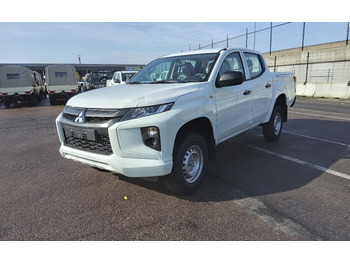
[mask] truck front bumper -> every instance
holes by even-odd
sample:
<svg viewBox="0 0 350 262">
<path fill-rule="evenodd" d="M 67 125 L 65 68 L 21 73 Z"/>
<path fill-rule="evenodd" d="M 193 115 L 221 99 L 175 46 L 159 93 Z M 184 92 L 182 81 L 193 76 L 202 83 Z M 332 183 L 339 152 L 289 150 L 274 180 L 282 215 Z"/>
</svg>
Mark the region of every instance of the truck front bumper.
<svg viewBox="0 0 350 262">
<path fill-rule="evenodd" d="M 169 113 L 163 113 L 156 116 L 151 116 L 134 120 L 116 123 L 109 127 L 107 132 L 111 150 L 106 153 L 97 153 L 67 144 L 65 128 L 67 126 L 62 119 L 62 114 L 57 117 L 56 122 L 58 132 L 61 144 L 59 152 L 65 158 L 95 167 L 124 175 L 128 177 L 146 177 L 163 176 L 171 173 L 173 164 L 172 157 L 172 151 L 176 133 L 168 132 L 169 115 L 164 116 Z M 158 151 L 145 145 L 142 139 L 141 128 L 148 126 L 157 126 L 160 131 L 162 150 Z"/>
<path fill-rule="evenodd" d="M 60 148 L 60 152 L 62 156 L 68 159 L 85 164 L 94 167 L 106 170 L 127 176 L 128 177 L 145 177 L 162 176 L 170 173 L 172 168 L 172 161 L 164 162 L 158 159 L 143 159 L 129 158 L 121 157 L 115 154 L 107 156 L 86 152 L 68 147 L 62 144 Z"/>
</svg>

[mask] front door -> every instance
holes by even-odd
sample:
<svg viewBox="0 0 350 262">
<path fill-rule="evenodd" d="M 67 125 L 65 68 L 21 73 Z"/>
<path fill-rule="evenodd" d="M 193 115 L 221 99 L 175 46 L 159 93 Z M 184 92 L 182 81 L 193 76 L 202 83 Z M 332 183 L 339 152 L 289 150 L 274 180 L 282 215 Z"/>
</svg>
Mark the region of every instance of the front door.
<svg viewBox="0 0 350 262">
<path fill-rule="evenodd" d="M 249 85 L 245 80 L 242 84 L 238 85 L 216 88 L 216 100 L 217 116 L 218 138 L 218 142 L 223 141 L 244 130 L 250 127 L 252 118 L 251 109 L 252 97 L 248 87 Z M 238 71 L 244 73 L 242 61 L 239 52 L 235 52 L 228 55 L 223 62 L 218 74 L 218 79 L 225 71 Z"/>
</svg>

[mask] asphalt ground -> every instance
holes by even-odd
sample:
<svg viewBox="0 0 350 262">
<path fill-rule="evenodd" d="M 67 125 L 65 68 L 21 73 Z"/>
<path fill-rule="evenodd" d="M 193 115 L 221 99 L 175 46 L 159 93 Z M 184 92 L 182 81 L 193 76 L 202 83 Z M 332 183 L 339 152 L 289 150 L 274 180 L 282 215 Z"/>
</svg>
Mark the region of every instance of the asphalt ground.
<svg viewBox="0 0 350 262">
<path fill-rule="evenodd" d="M 217 162 L 209 165 L 209 170 L 200 189 L 192 195 L 181 197 L 172 194 L 161 184 L 139 179 L 131 179 L 120 175 L 102 171 L 62 158 L 58 151 L 60 145 L 55 126 L 55 119 L 63 109 L 64 105 L 49 106 L 48 98 L 35 106 L 19 104 L 8 110 L 0 103 L 0 241 L 20 240 L 111 240 L 115 241 L 140 240 L 286 240 L 350 240 L 350 100 L 304 98 L 298 97 L 296 104 L 289 112 L 289 118 L 277 143 L 265 143 L 260 126 L 248 131 L 217 146 Z"/>
</svg>

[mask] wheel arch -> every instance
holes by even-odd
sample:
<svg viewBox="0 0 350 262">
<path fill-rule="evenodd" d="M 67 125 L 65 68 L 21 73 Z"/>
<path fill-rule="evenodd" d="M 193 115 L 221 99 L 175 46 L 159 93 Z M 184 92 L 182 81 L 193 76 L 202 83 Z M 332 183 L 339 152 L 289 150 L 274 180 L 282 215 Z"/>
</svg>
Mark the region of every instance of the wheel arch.
<svg viewBox="0 0 350 262">
<path fill-rule="evenodd" d="M 205 117 L 201 117 L 190 121 L 184 124 L 178 131 L 176 135 L 175 142 L 173 149 L 173 153 L 174 153 L 174 149 L 176 144 L 178 144 L 179 140 L 183 139 L 187 132 L 193 132 L 197 133 L 203 137 L 207 144 L 209 161 L 211 162 L 215 162 L 216 160 L 216 145 L 215 141 L 213 128 L 211 123 L 209 119 Z"/>
<path fill-rule="evenodd" d="M 287 122 L 288 116 L 288 110 L 287 103 L 287 99 L 285 94 L 281 94 L 281 96 L 280 94 L 276 100 L 275 104 L 275 108 L 276 106 L 280 106 L 283 112 L 283 122 Z"/>
</svg>

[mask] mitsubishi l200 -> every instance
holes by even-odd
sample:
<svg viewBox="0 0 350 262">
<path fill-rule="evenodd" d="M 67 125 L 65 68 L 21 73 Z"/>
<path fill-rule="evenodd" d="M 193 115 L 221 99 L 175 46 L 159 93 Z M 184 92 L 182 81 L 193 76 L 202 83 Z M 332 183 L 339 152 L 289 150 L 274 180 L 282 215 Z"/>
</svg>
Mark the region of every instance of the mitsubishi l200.
<svg viewBox="0 0 350 262">
<path fill-rule="evenodd" d="M 256 51 L 245 49 L 208 49 L 164 56 L 149 63 L 127 83 L 117 88 L 112 86 L 78 95 L 70 99 L 63 111 L 56 119 L 57 128 L 61 145 L 59 151 L 63 157 L 98 168 L 121 174 L 130 177 L 149 177 L 160 176 L 170 190 L 180 194 L 189 194 L 197 189 L 204 176 L 208 161 L 215 161 L 216 145 L 260 124 L 266 141 L 277 141 L 281 134 L 283 123 L 287 121 L 287 111 L 295 102 L 296 83 L 292 73 L 271 73 L 262 55 Z"/>
</svg>

